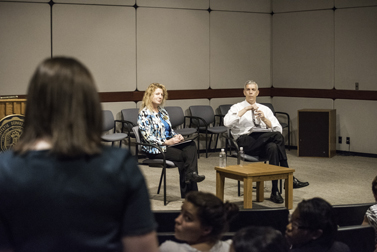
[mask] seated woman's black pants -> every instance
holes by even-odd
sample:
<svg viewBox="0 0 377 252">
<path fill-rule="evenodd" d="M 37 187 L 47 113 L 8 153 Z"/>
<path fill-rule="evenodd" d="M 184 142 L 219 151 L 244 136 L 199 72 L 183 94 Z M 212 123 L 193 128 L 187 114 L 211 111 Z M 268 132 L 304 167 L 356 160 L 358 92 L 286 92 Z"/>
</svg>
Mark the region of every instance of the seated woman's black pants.
<svg viewBox="0 0 377 252">
<path fill-rule="evenodd" d="M 190 142 L 169 147 L 166 148 L 165 156 L 166 160 L 170 160 L 176 164 L 179 170 L 181 197 L 184 198 L 186 194 L 190 191 L 198 191 L 198 187 L 196 182 L 192 182 L 188 184 L 185 183 L 185 179 L 187 174 L 194 172 L 198 172 L 198 166 L 197 168 L 198 161 L 197 150 L 196 145 L 194 141 L 190 141 Z M 147 154 L 148 158 L 162 158 L 162 154 Z"/>
</svg>

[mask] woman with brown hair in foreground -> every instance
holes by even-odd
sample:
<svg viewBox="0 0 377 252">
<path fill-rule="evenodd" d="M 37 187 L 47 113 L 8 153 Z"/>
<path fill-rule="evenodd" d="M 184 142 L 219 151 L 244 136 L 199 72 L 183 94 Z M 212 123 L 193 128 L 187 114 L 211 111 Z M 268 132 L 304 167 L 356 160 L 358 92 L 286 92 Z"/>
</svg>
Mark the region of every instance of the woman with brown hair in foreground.
<svg viewBox="0 0 377 252">
<path fill-rule="evenodd" d="M 150 207 L 149 197 L 144 178 L 138 167 L 136 160 L 127 149 L 101 146 L 102 122 L 101 106 L 92 76 L 87 68 L 75 59 L 58 57 L 44 60 L 37 68 L 29 84 L 25 117 L 24 131 L 17 145 L 11 150 L 0 155 L 0 251 L 54 252 L 95 251 L 141 251 L 159 251 L 155 230 L 156 225 Z"/>
</svg>

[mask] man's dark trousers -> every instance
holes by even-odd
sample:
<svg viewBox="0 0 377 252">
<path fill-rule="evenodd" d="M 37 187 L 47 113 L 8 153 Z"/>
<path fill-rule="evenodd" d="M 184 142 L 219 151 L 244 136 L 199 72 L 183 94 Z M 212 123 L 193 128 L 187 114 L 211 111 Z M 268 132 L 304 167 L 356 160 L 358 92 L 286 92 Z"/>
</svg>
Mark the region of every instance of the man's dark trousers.
<svg viewBox="0 0 377 252">
<path fill-rule="evenodd" d="M 238 145 L 243 147 L 245 153 L 252 156 L 259 156 L 264 158 L 268 158 L 269 164 L 274 165 L 280 166 L 288 168 L 287 158 L 285 148 L 285 144 L 283 135 L 279 132 L 256 132 L 248 135 L 244 135 L 240 136 L 237 140 Z M 276 192 L 278 189 L 277 185 L 279 181 L 275 180 L 272 183 L 272 192 Z"/>
</svg>

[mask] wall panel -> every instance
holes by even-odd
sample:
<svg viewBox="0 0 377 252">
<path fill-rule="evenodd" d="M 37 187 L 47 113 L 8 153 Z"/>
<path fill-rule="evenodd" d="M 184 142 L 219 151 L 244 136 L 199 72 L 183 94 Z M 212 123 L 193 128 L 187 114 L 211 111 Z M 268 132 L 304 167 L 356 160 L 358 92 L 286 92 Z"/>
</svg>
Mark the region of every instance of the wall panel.
<svg viewBox="0 0 377 252">
<path fill-rule="evenodd" d="M 92 5 L 69 5 L 55 4 L 53 7 L 53 55 L 63 55 L 74 56 L 83 62 L 92 72 L 96 81 L 99 91 L 135 91 L 136 85 L 135 14 L 135 9 L 132 7 L 123 7 Z"/>
<path fill-rule="evenodd" d="M 270 69 L 271 63 L 270 57 L 271 53 L 271 34 L 270 30 L 271 22 L 271 14 L 240 13 L 212 11 L 210 15 L 210 72 L 211 88 L 243 88 L 245 82 L 250 79 L 255 80 L 262 87 L 271 87 L 271 73 Z"/>
<path fill-rule="evenodd" d="M 220 10 L 233 11 L 254 12 L 258 12 L 271 13 L 271 1 L 269 0 L 252 0 L 254 1 L 246 0 L 231 0 L 233 1 L 225 0 L 210 0 L 210 8 L 213 10 Z"/>
<path fill-rule="evenodd" d="M 139 8 L 137 11 L 137 83 L 138 90 L 145 90 L 151 82 L 161 82 L 169 89 L 203 89 L 208 88 L 209 84 L 209 14 L 207 11 L 195 10 L 190 10 Z"/>
<path fill-rule="evenodd" d="M 67 3 L 72 4 L 70 3 L 77 4 L 88 4 L 105 5 L 119 5 L 117 6 L 124 5 L 132 6 L 135 4 L 135 0 L 54 0 L 55 3 Z"/>
<path fill-rule="evenodd" d="M 330 89 L 334 87 L 334 31 L 333 10 L 326 10 L 324 11 L 301 12 L 278 14 L 273 15 L 273 87 L 296 88 L 317 88 Z"/>
<path fill-rule="evenodd" d="M 208 9 L 209 5 L 209 0 L 189 0 L 191 1 L 183 0 L 137 0 L 137 5 L 140 6 L 154 7 L 171 8 L 180 8 L 199 9 Z"/>
<path fill-rule="evenodd" d="M 335 7 L 338 8 L 353 7 L 370 6 L 375 6 L 377 5 L 377 1 L 375 0 L 356 0 L 358 1 L 352 0 L 335 0 Z"/>
<path fill-rule="evenodd" d="M 38 2 L 39 3 L 44 2 L 46 3 L 50 1 L 51 0 L 37 0 L 39 1 L 35 0 L 7 0 L 7 2 L 31 2 L 29 3 L 34 2 L 34 3 Z"/>
<path fill-rule="evenodd" d="M 332 0 L 304 0 L 306 1 L 298 0 L 272 0 L 273 11 L 274 13 L 285 12 L 298 11 L 315 10 L 319 10 L 333 8 L 334 6 L 334 1 Z"/>
<path fill-rule="evenodd" d="M 30 79 L 38 64 L 44 59 L 50 56 L 51 49 L 50 44 L 50 6 L 46 3 L 33 4 L 29 3 L 16 3 L 0 2 L 0 53 L 1 57 L 0 66 L 0 95 L 15 95 L 26 94 L 28 84 Z"/>
<path fill-rule="evenodd" d="M 359 82 L 359 90 L 377 90 L 377 17 L 377 7 L 372 7 L 368 8 L 363 8 L 341 9 L 336 10 L 335 15 L 335 87 L 338 89 L 355 89 L 355 82 Z"/>
<path fill-rule="evenodd" d="M 370 153 L 377 154 L 377 146 L 376 144 L 377 140 L 376 127 L 377 109 L 376 111 L 377 101 L 364 101 L 342 100 L 335 100 L 334 107 L 337 111 L 337 137 L 341 135 L 343 139 L 342 144 L 337 144 L 337 150 L 366 153 Z M 346 145 L 346 137 L 350 137 L 350 145 Z"/>
</svg>

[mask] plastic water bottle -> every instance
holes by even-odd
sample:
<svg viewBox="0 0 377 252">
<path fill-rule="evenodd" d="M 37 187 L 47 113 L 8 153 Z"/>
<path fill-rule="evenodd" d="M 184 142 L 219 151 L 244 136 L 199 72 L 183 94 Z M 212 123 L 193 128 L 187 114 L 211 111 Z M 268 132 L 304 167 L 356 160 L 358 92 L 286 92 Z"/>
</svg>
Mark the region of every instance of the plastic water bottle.
<svg viewBox="0 0 377 252">
<path fill-rule="evenodd" d="M 243 166 L 244 164 L 244 152 L 243 147 L 240 147 L 239 150 L 237 158 L 237 161 L 238 165 Z"/>
<path fill-rule="evenodd" d="M 226 167 L 226 154 L 224 149 L 221 149 L 221 151 L 219 155 L 219 167 Z"/>
</svg>

